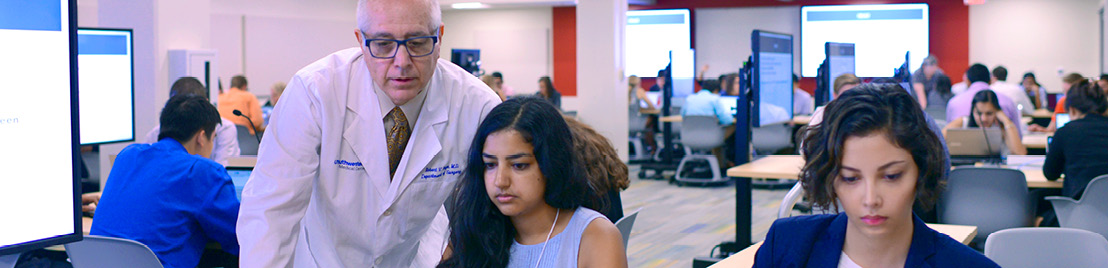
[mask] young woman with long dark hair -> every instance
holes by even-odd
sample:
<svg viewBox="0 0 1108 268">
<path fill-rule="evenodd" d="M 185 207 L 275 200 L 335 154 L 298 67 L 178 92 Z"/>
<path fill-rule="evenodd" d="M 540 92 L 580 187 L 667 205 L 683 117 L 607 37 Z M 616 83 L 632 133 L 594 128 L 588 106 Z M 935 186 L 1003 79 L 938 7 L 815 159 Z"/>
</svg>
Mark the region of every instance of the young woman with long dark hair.
<svg viewBox="0 0 1108 268">
<path fill-rule="evenodd" d="M 627 261 L 621 235 L 613 223 L 595 210 L 585 206 L 596 206 L 595 190 L 589 183 L 573 150 L 574 139 L 568 126 L 558 111 L 549 102 L 536 98 L 513 98 L 495 107 L 480 125 L 472 143 L 463 179 L 458 186 L 457 201 L 450 214 L 450 246 L 440 267 L 627 267 Z"/>
</svg>

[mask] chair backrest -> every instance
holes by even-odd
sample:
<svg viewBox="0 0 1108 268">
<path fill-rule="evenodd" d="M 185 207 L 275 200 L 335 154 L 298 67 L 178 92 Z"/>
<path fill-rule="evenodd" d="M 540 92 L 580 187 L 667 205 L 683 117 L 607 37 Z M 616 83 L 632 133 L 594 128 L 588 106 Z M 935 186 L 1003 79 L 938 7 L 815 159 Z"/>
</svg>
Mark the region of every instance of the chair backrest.
<svg viewBox="0 0 1108 268">
<path fill-rule="evenodd" d="M 692 149 L 701 150 L 706 150 L 716 148 L 724 145 L 725 139 L 725 130 L 719 124 L 719 119 L 714 116 L 683 116 L 683 121 L 680 129 L 683 145 Z"/>
<path fill-rule="evenodd" d="M 640 109 L 637 103 L 634 103 L 628 106 L 628 112 L 629 118 L 628 122 L 629 126 L 629 132 L 633 134 L 645 131 L 646 117 L 640 113 Z"/>
<path fill-rule="evenodd" d="M 801 182 L 797 182 L 784 197 L 778 211 L 778 215 L 777 218 L 786 218 L 791 216 L 792 209 L 795 204 L 804 196 L 805 192 Z"/>
<path fill-rule="evenodd" d="M 961 167 L 951 171 L 945 190 L 940 196 L 940 200 L 937 207 L 939 221 L 943 223 L 978 226 L 978 233 L 974 240 L 979 246 L 990 233 L 1005 229 L 1032 226 L 1034 213 L 1034 204 L 1028 192 L 1026 178 L 1021 171 L 1011 169 L 991 167 Z"/>
<path fill-rule="evenodd" d="M 641 209 L 639 209 L 632 213 L 623 217 L 615 222 L 616 227 L 621 232 L 625 249 L 626 250 L 633 225 Z"/>
<path fill-rule="evenodd" d="M 774 124 L 770 125 L 764 125 L 760 127 L 752 128 L 751 142 L 755 150 L 758 152 L 766 154 L 771 154 L 779 150 L 792 146 L 792 131 L 791 127 L 785 124 Z"/>
<path fill-rule="evenodd" d="M 1017 228 L 998 231 L 988 236 L 984 252 L 986 256 L 1001 266 L 1007 268 L 1040 267 L 1049 267 L 1088 268 L 1108 266 L 1108 240 L 1098 234 L 1080 229 L 1035 227 L 1033 228 Z"/>
<path fill-rule="evenodd" d="M 1083 193 L 1080 200 L 1067 202 L 1058 200 L 1051 200 L 1054 206 L 1061 227 L 1081 229 L 1095 232 L 1100 234 L 1105 237 L 1108 237 L 1108 175 L 1103 175 L 1095 178 L 1088 184 Z"/>
<path fill-rule="evenodd" d="M 65 245 L 66 252 L 74 268 L 124 267 L 137 268 L 163 268 L 158 258 L 147 246 L 136 241 L 126 239 L 91 235 L 85 235 L 82 241 L 70 243 Z"/>
<path fill-rule="evenodd" d="M 259 146 L 259 142 L 256 136 L 250 133 L 248 127 L 240 125 L 235 125 L 237 133 L 237 139 L 240 149 L 240 155 L 257 155 L 258 148 Z"/>
</svg>

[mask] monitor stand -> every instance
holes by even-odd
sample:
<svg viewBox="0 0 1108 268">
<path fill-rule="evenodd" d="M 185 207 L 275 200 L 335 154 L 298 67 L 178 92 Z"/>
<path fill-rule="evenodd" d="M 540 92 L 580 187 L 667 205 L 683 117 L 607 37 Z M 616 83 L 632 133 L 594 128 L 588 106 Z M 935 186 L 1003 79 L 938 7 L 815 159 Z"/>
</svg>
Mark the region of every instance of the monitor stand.
<svg viewBox="0 0 1108 268">
<path fill-rule="evenodd" d="M 21 254 L 22 253 L 16 253 L 18 254 L 6 255 L 0 255 L 0 268 L 14 268 Z"/>
</svg>

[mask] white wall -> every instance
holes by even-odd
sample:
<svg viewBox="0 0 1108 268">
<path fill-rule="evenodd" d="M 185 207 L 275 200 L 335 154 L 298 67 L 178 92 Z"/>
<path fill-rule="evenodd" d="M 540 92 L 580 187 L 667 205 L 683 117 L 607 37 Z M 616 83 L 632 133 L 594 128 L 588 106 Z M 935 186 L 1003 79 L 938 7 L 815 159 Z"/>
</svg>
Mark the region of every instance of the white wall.
<svg viewBox="0 0 1108 268">
<path fill-rule="evenodd" d="M 537 80 L 542 76 L 553 76 L 551 36 L 552 22 L 552 8 L 548 7 L 532 8 L 480 10 L 443 10 L 443 22 L 445 26 L 441 57 L 449 60 L 451 49 L 481 49 L 481 58 L 482 68 L 488 73 L 499 70 L 504 76 L 505 84 L 515 89 L 514 94 L 532 94 L 538 90 Z"/>
<path fill-rule="evenodd" d="M 1099 0 L 1075 0 L 1053 1 L 1029 0 L 992 0 L 983 4 L 970 7 L 970 41 L 969 62 L 974 63 L 981 63 L 992 68 L 998 65 L 1004 65 L 1009 71 L 1008 81 L 1013 82 L 1018 81 L 1025 72 L 1031 71 L 1035 73 L 1040 83 L 1051 92 L 1061 92 L 1061 76 L 1071 72 L 1077 72 L 1090 77 L 1099 75 L 1099 57 L 1100 37 Z"/>
<path fill-rule="evenodd" d="M 209 22 L 211 26 L 210 38 L 214 49 L 219 50 L 218 75 L 224 83 L 224 88 L 228 88 L 231 76 L 242 74 L 248 78 L 250 91 L 264 100 L 270 95 L 270 87 L 276 82 L 287 82 L 296 71 L 316 60 L 341 49 L 359 46 L 353 32 L 356 28 L 355 15 L 355 0 L 330 0 L 308 1 L 286 0 L 261 1 L 255 0 L 221 0 L 211 2 Z"/>
<path fill-rule="evenodd" d="M 695 10 L 695 27 L 694 31 L 696 50 L 696 58 L 697 70 L 706 64 L 711 67 L 705 74 L 705 78 L 713 79 L 724 73 L 737 72 L 743 63 L 751 54 L 751 34 L 753 30 L 762 30 L 793 35 L 794 47 L 794 73 L 799 73 L 800 67 L 800 6 L 787 6 L 784 7 L 724 8 L 700 8 Z"/>
</svg>

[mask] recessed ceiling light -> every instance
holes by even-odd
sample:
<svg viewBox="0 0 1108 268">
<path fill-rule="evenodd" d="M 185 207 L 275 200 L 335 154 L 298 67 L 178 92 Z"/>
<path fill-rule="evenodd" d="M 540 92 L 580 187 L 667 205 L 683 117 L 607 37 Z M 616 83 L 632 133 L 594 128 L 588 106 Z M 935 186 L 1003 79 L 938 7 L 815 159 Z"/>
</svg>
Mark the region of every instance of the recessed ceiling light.
<svg viewBox="0 0 1108 268">
<path fill-rule="evenodd" d="M 479 2 L 466 2 L 462 3 L 457 3 L 451 4 L 451 7 L 455 9 L 472 9 L 487 8 L 488 6 L 483 4 Z"/>
</svg>

